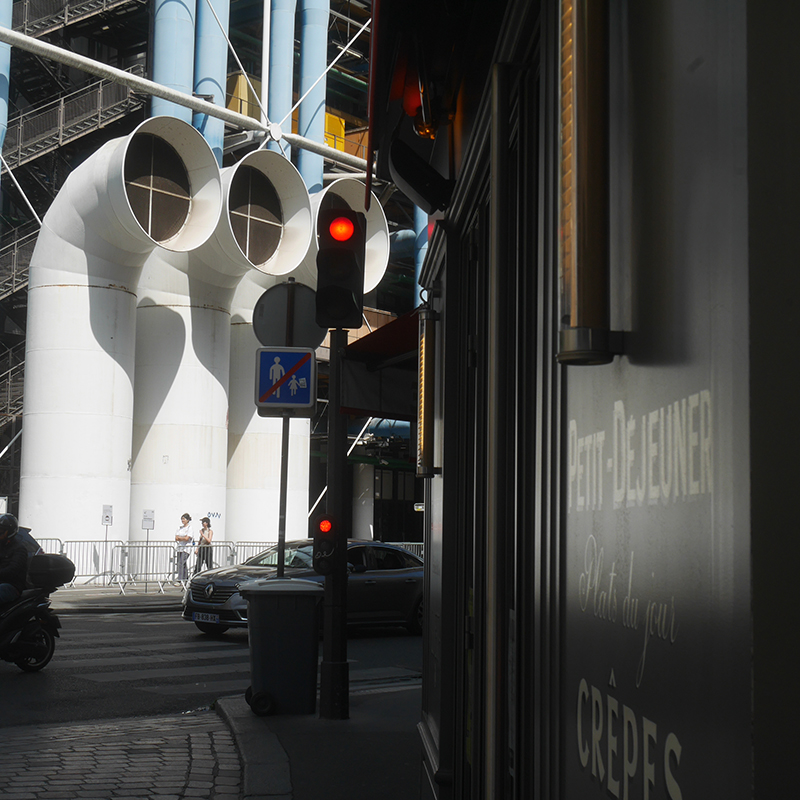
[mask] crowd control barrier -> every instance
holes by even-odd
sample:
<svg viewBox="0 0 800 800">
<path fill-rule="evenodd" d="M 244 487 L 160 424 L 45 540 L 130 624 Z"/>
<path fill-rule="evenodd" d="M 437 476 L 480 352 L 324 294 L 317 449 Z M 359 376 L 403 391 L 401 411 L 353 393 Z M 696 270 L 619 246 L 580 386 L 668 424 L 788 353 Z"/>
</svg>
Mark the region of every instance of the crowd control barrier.
<svg viewBox="0 0 800 800">
<path fill-rule="evenodd" d="M 117 540 L 66 541 L 55 538 L 36 538 L 45 553 L 64 555 L 75 564 L 75 576 L 68 586 L 83 585 L 116 585 L 124 595 L 126 586 L 144 584 L 146 592 L 152 582 L 163 593 L 165 584 L 187 583 L 178 579 L 175 541 L 168 540 L 127 543 Z M 212 568 L 240 564 L 275 545 L 275 542 L 215 542 L 210 545 Z M 197 545 L 190 547 L 188 566 L 189 577 L 195 574 L 197 566 Z M 422 558 L 424 554 L 423 543 L 393 543 L 410 551 Z"/>
</svg>

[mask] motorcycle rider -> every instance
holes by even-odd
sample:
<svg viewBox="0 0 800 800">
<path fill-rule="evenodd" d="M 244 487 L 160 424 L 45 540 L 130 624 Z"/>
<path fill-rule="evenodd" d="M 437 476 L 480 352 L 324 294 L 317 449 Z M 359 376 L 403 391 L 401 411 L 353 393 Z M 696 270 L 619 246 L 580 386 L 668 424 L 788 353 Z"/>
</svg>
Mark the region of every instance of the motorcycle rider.
<svg viewBox="0 0 800 800">
<path fill-rule="evenodd" d="M 17 540 L 18 522 L 15 516 L 9 513 L 0 514 L 0 606 L 12 602 L 18 598 L 26 585 L 28 565 L 28 555 L 27 550 L 21 542 Z"/>
</svg>

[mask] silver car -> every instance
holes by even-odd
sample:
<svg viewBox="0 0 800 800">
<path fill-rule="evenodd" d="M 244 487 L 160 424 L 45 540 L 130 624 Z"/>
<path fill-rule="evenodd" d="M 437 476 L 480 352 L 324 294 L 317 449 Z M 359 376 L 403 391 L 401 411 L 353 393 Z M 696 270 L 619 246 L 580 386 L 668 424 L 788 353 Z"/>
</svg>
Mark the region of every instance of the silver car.
<svg viewBox="0 0 800 800">
<path fill-rule="evenodd" d="M 348 578 L 347 607 L 349 624 L 401 624 L 414 634 L 422 633 L 423 562 L 419 557 L 400 547 L 371 541 L 349 540 L 347 547 Z M 219 634 L 231 627 L 247 627 L 247 603 L 238 590 L 240 584 L 253 579 L 273 577 L 277 574 L 277 545 L 236 566 L 222 567 L 200 573 L 191 580 L 183 599 L 183 618 L 194 623 L 204 633 Z M 312 564 L 312 539 L 286 542 L 284 560 L 284 577 L 324 582 L 324 577 L 313 571 Z"/>
</svg>

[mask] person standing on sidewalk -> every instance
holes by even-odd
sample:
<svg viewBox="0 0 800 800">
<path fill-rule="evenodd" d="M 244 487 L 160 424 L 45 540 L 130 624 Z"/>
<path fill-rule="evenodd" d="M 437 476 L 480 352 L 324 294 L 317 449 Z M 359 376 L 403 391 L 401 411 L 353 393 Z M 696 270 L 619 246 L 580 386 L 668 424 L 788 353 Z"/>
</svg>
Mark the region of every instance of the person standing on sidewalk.
<svg viewBox="0 0 800 800">
<path fill-rule="evenodd" d="M 211 569 L 213 565 L 212 562 L 212 549 L 211 544 L 213 537 L 213 531 L 210 527 L 210 520 L 207 516 L 201 519 L 201 529 L 199 533 L 199 543 L 196 551 L 197 557 L 195 569 L 195 575 L 203 569 L 205 563 L 205 569 Z"/>
<path fill-rule="evenodd" d="M 178 581 L 184 581 L 188 580 L 188 568 L 187 564 L 194 537 L 192 528 L 190 524 L 192 518 L 187 512 L 181 516 L 181 526 L 177 531 L 175 536 L 176 544 L 176 576 Z"/>
</svg>

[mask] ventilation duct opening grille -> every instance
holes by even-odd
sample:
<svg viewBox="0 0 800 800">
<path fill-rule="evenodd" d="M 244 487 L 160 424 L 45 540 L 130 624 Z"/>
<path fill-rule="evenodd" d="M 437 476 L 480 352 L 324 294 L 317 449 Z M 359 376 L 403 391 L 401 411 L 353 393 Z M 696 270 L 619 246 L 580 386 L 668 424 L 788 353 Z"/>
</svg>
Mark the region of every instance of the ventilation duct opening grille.
<svg viewBox="0 0 800 800">
<path fill-rule="evenodd" d="M 190 184 L 189 177 L 182 160 L 174 148 L 163 139 L 151 134 L 143 133 L 133 137 L 126 154 L 125 167 L 125 181 L 127 194 L 134 216 L 147 234 L 156 242 L 163 243 L 175 236 L 183 227 L 188 217 L 190 206 Z"/>
<path fill-rule="evenodd" d="M 237 170 L 231 185 L 229 195 L 230 221 L 235 238 L 242 251 L 251 263 L 257 265 L 263 264 L 271 258 L 280 244 L 283 232 L 283 219 L 281 202 L 272 184 L 261 171 L 247 166 L 242 166 Z"/>
</svg>

